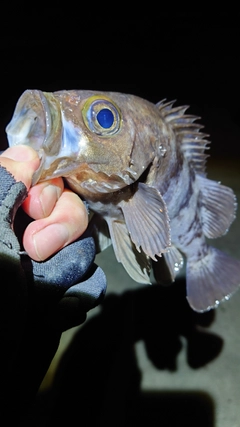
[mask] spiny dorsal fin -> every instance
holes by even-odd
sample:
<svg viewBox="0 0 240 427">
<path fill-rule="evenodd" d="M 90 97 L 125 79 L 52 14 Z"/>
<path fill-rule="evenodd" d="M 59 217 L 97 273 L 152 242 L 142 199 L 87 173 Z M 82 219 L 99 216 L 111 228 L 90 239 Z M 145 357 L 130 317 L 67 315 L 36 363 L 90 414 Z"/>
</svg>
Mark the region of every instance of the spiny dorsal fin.
<svg viewBox="0 0 240 427">
<path fill-rule="evenodd" d="M 210 148 L 207 145 L 211 142 L 206 139 L 209 135 L 200 131 L 204 126 L 194 122 L 200 119 L 200 117 L 192 115 L 186 114 L 185 113 L 189 106 L 172 107 L 176 100 L 165 103 L 165 99 L 156 104 L 163 119 L 170 124 L 176 135 L 176 140 L 180 142 L 182 150 L 187 159 L 193 164 L 195 171 L 199 174 L 205 175 L 205 168 L 206 160 L 208 156 L 204 151 Z"/>
</svg>

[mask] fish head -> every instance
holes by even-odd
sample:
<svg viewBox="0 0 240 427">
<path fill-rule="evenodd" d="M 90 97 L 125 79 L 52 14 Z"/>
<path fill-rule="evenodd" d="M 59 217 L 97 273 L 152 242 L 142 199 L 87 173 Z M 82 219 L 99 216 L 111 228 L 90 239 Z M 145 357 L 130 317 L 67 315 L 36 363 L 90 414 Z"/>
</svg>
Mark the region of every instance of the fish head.
<svg viewBox="0 0 240 427">
<path fill-rule="evenodd" d="M 33 183 L 60 176 L 65 177 L 70 186 L 79 194 L 85 196 L 89 193 L 107 193 L 116 191 L 136 181 L 148 166 L 154 156 L 154 143 L 157 137 L 155 121 L 150 118 L 153 105 L 133 95 L 127 95 L 113 92 L 75 91 L 63 91 L 48 93 L 37 90 L 27 90 L 22 95 L 17 104 L 11 121 L 6 129 L 8 140 L 10 146 L 21 144 L 29 145 L 39 153 L 41 163 L 33 178 Z M 158 113 L 152 111 L 153 115 Z"/>
</svg>

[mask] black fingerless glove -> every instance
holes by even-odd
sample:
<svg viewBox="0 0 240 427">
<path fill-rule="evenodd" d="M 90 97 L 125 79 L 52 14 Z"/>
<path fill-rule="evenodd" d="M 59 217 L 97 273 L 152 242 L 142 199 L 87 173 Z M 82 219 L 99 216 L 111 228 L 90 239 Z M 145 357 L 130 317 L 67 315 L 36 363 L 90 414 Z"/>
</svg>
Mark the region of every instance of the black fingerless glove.
<svg viewBox="0 0 240 427">
<path fill-rule="evenodd" d="M 95 247 L 93 238 L 86 233 L 79 239 L 66 247 L 44 262 L 35 262 L 22 250 L 18 233 L 18 223 L 22 225 L 22 221 L 17 220 L 18 215 L 17 210 L 27 196 L 26 186 L 21 182 L 16 182 L 12 175 L 4 168 L 0 166 L 0 270 L 1 284 L 0 303 L 1 375 L 0 379 L 4 393 L 3 404 L 6 409 L 11 401 L 11 409 L 15 406 L 24 413 L 24 407 L 28 406 L 36 392 L 56 351 L 62 331 L 84 322 L 86 318 L 86 313 L 100 303 L 106 291 L 106 279 L 102 270 L 94 264 Z"/>
</svg>

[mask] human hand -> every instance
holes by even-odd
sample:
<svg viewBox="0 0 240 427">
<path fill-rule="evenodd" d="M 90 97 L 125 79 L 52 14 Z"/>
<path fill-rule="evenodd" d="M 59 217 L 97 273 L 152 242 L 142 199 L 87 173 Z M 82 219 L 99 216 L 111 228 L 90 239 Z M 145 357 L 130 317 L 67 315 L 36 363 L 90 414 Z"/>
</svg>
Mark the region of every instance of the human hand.
<svg viewBox="0 0 240 427">
<path fill-rule="evenodd" d="M 28 285 L 34 291 L 34 295 L 37 301 L 44 300 L 44 305 L 48 300 L 51 304 L 50 317 L 62 330 L 82 322 L 86 316 L 86 312 L 99 304 L 106 290 L 106 279 L 102 270 L 94 264 L 95 250 L 94 239 L 88 233 L 83 233 L 87 225 L 87 214 L 85 206 L 78 196 L 69 190 L 65 189 L 61 178 L 53 179 L 30 187 L 33 174 L 39 165 L 39 158 L 34 150 L 25 146 L 17 146 L 6 150 L 0 157 L 0 165 L 6 168 L 7 172 L 3 174 L 0 190 L 2 209 L 1 225 L 0 230 L 2 236 L 0 240 L 4 262 L 0 263 L 5 275 L 6 265 L 5 259 L 9 259 L 11 282 L 17 281 L 21 270 L 16 270 L 15 279 L 12 278 L 13 262 L 21 259 L 21 263 L 17 262 L 18 268 L 23 268 Z M 15 213 L 20 204 L 27 214 L 35 220 L 26 223 L 25 218 L 20 215 L 20 222 L 15 220 Z M 28 256 L 19 250 L 19 227 L 24 230 L 23 239 L 24 248 Z M 64 227 L 64 235 L 58 235 L 59 227 Z M 15 177 L 11 179 L 11 186 L 8 185 L 9 172 Z M 24 194 L 20 195 L 25 184 Z M 53 300 L 58 304 L 52 305 Z M 15 233 L 18 237 L 17 243 Z"/>
<path fill-rule="evenodd" d="M 32 177 L 40 162 L 37 153 L 27 146 L 18 146 L 7 149 L 0 157 L 0 260 L 1 294 L 0 328 L 1 354 L 1 364 L 4 368 L 1 383 L 5 395 L 1 400 L 1 414 L 5 413 L 8 418 L 10 413 L 24 416 L 30 406 L 57 349 L 62 332 L 84 322 L 87 316 L 87 312 L 97 306 L 101 302 L 106 290 L 106 278 L 102 269 L 94 264 L 95 250 L 94 240 L 87 232 L 83 233 L 87 225 L 87 214 L 85 206 L 77 195 L 66 189 L 61 178 L 50 180 L 31 187 Z M 23 244 L 28 256 L 21 249 L 18 226 L 24 229 Z M 32 222 L 25 224 L 25 216 L 18 206 L 23 206 L 26 213 L 33 218 Z"/>
<path fill-rule="evenodd" d="M 31 182 L 33 174 L 38 168 L 40 161 L 36 152 L 28 146 L 21 145 L 9 148 L 0 155 L 0 164 L 13 174 L 16 181 L 22 181 L 26 186 L 28 191 L 28 195 L 22 206 L 26 213 L 35 220 L 28 225 L 23 236 L 23 245 L 30 258 L 36 261 L 43 261 L 67 245 L 80 237 L 87 227 L 88 219 L 86 208 L 84 204 L 77 195 L 64 187 L 62 178 L 56 178 L 37 184 L 31 188 Z"/>
</svg>

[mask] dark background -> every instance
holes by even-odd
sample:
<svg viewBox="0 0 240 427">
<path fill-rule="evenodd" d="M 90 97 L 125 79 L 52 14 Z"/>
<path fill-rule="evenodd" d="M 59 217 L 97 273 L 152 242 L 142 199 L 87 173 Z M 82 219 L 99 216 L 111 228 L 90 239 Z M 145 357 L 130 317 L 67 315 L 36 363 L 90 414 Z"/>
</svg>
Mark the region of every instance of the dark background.
<svg viewBox="0 0 240 427">
<path fill-rule="evenodd" d="M 189 11 L 179 10 L 173 5 L 169 5 L 169 10 L 163 11 L 161 3 L 159 8 L 143 10 L 144 18 L 130 17 L 127 11 L 122 11 L 123 6 L 115 4 L 108 17 L 99 17 L 94 5 L 87 7 L 85 11 L 75 9 L 69 4 L 62 7 L 58 4 L 56 8 L 42 8 L 32 5 L 32 9 L 15 11 L 12 20 L 13 6 L 9 5 L 9 12 L 5 11 L 1 16 L 1 67 L 0 90 L 1 95 L 0 112 L 0 136 L 1 148 L 7 147 L 5 132 L 5 125 L 9 122 L 18 98 L 25 89 L 38 89 L 49 91 L 68 89 L 83 89 L 112 90 L 132 93 L 156 102 L 165 97 L 169 100 L 176 99 L 178 104 L 187 104 L 191 106 L 189 112 L 201 116 L 206 132 L 211 134 L 211 155 L 225 157 L 239 156 L 240 148 L 239 100 L 240 96 L 239 83 L 239 48 L 240 34 L 238 18 L 240 13 L 230 10 L 215 10 L 212 16 L 208 10 Z M 119 13 L 125 12 L 118 18 Z"/>
<path fill-rule="evenodd" d="M 211 134 L 211 155 L 213 159 L 226 158 L 238 160 L 240 155 L 239 84 L 240 69 L 239 60 L 240 31 L 239 14 L 224 4 L 225 10 L 215 10 L 213 15 L 199 4 L 197 11 L 185 12 L 182 3 L 178 11 L 172 1 L 167 12 L 163 11 L 163 3 L 157 3 L 155 9 L 145 2 L 142 11 L 145 18 L 129 17 L 128 6 L 121 3 L 101 4 L 103 14 L 110 12 L 108 17 L 98 15 L 94 3 L 75 5 L 65 2 L 62 7 L 59 2 L 55 8 L 37 3 L 31 3 L 31 9 L 23 10 L 23 5 L 19 3 L 17 10 L 12 2 L 0 15 L 0 62 L 1 66 L 0 85 L 0 149 L 8 147 L 4 128 L 10 120 L 17 100 L 25 89 L 38 89 L 49 91 L 68 89 L 83 89 L 112 90 L 132 93 L 156 102 L 164 98 L 177 100 L 178 105 L 186 104 L 191 106 L 189 112 L 201 116 L 207 132 Z M 194 370 L 216 357 L 221 349 L 221 340 L 217 337 L 200 333 L 194 328 L 198 322 L 188 307 L 181 307 L 180 300 L 186 305 L 185 293 L 181 299 L 174 288 L 175 298 L 151 298 L 148 289 L 133 297 L 131 293 L 117 298 L 115 302 L 111 297 L 105 300 L 103 314 L 85 325 L 63 360 L 54 391 L 59 394 L 55 410 L 60 413 L 60 421 L 67 420 L 70 424 L 81 401 L 81 417 L 95 417 L 104 399 L 102 389 L 105 378 L 108 382 L 106 411 L 111 422 L 98 425 L 121 425 L 121 416 L 124 411 L 119 411 L 126 387 L 130 403 L 137 396 L 132 412 L 137 419 L 131 426 L 146 421 L 151 427 L 163 423 L 164 416 L 169 422 L 169 415 L 174 418 L 175 424 L 191 425 L 194 417 L 196 425 L 214 426 L 214 403 L 211 396 L 206 395 L 177 393 L 169 396 L 165 393 L 137 398 L 140 375 L 132 353 L 132 340 L 145 339 L 149 358 L 158 363 L 157 368 L 173 370 L 176 355 L 180 349 L 179 334 L 188 339 L 188 363 Z M 133 315 L 133 298 L 141 298 L 136 303 L 136 310 L 140 310 L 141 316 Z M 202 321 L 212 313 L 208 313 L 201 316 Z M 137 324 L 136 332 L 140 335 L 135 336 L 132 331 Z M 156 292 L 169 292 L 159 287 Z M 136 325 L 130 322 L 132 318 L 137 319 Z M 186 289 L 177 283 L 178 289 Z M 141 6 L 138 1 L 136 13 Z M 54 421 L 57 415 L 53 409 Z M 161 299 L 164 305 L 159 308 Z M 139 318 L 144 320 L 141 325 Z M 156 301 L 156 307 L 151 304 Z M 115 366 L 122 367 L 120 371 Z"/>
</svg>

